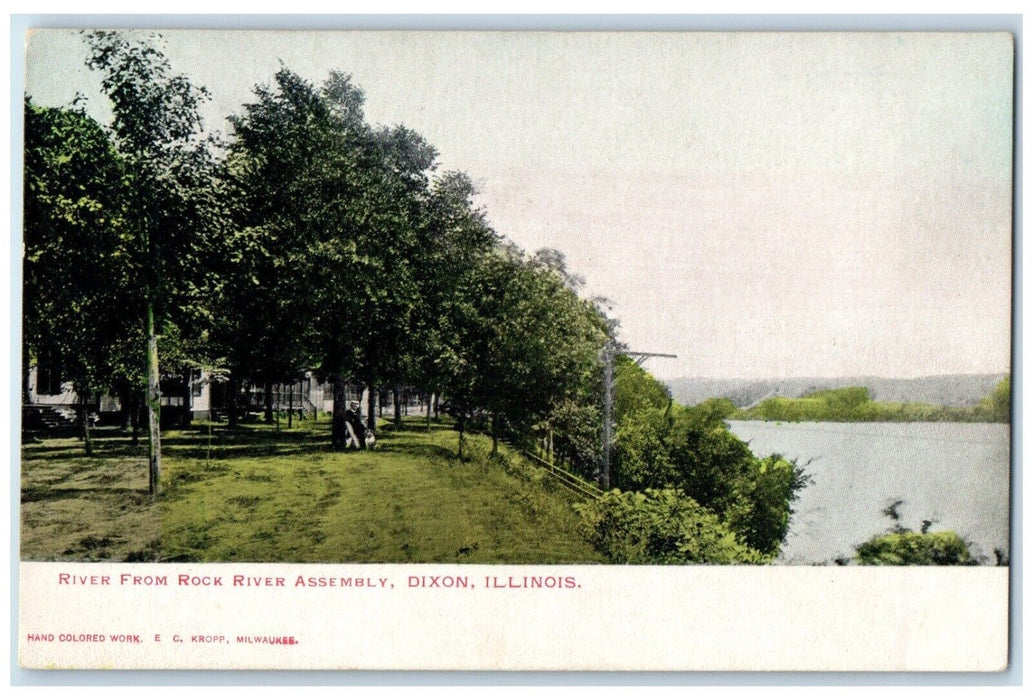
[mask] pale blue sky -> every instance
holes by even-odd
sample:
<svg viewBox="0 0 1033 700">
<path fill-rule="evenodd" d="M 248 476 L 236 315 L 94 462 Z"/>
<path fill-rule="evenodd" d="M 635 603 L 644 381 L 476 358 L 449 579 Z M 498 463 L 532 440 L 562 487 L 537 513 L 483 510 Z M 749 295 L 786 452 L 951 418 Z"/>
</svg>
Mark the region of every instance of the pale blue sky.
<svg viewBox="0 0 1033 700">
<path fill-rule="evenodd" d="M 333 68 L 351 73 L 367 94 L 367 116 L 372 123 L 405 123 L 438 147 L 442 169 L 464 169 L 481 185 L 480 199 L 496 229 L 530 251 L 548 245 L 566 252 L 572 268 L 587 278 L 589 291 L 612 298 L 624 340 L 636 349 L 678 353 L 679 360 L 655 360 L 649 367 L 659 376 L 735 377 L 870 374 L 893 376 L 1005 371 L 1009 367 L 1011 231 L 1012 45 L 1004 34 L 544 33 L 164 32 L 173 67 L 212 91 L 208 126 L 227 131 L 223 118 L 248 99 L 255 82 L 268 82 L 280 63 L 317 82 Z M 84 67 L 81 39 L 74 31 L 34 34 L 27 57 L 27 89 L 42 105 L 66 105 L 79 90 L 100 119 L 106 118 L 97 76 Z"/>
</svg>

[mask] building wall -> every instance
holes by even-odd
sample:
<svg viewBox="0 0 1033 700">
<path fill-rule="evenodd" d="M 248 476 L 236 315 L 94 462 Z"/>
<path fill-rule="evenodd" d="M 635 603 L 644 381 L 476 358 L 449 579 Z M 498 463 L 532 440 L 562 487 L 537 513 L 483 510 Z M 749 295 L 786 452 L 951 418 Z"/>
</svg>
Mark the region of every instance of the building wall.
<svg viewBox="0 0 1033 700">
<path fill-rule="evenodd" d="M 62 391 L 58 394 L 38 393 L 38 369 L 34 364 L 29 370 L 27 379 L 28 399 L 30 404 L 53 405 L 75 405 L 78 401 L 78 395 L 73 391 L 71 382 L 64 382 L 61 386 Z M 194 419 L 210 418 L 211 400 L 211 387 L 206 372 L 193 373 L 191 380 L 191 395 L 189 399 L 189 408 Z M 121 402 L 117 396 L 105 394 L 100 397 L 99 406 L 99 413 L 115 413 L 121 411 Z M 180 393 L 169 392 L 162 396 L 162 405 L 180 408 L 184 405 L 185 397 Z"/>
</svg>

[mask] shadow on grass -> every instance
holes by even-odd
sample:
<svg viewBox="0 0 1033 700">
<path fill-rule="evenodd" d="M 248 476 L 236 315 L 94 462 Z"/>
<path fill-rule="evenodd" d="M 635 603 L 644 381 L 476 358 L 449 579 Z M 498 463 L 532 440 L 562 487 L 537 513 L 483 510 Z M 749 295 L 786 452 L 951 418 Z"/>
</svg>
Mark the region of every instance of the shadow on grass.
<svg viewBox="0 0 1033 700">
<path fill-rule="evenodd" d="M 206 428 L 182 432 L 163 439 L 163 448 L 168 454 L 189 459 L 224 459 L 236 457 L 265 457 L 302 455 L 330 451 L 330 437 L 329 428 L 324 432 L 263 429 L 245 427 L 231 428 L 215 428 L 210 436 Z"/>
<path fill-rule="evenodd" d="M 455 459 L 456 455 L 455 451 L 444 446 L 425 442 L 390 443 L 386 444 L 378 442 L 376 452 L 389 454 L 410 455 L 430 459 Z"/>
<path fill-rule="evenodd" d="M 82 441 L 74 443 L 33 445 L 24 445 L 22 449 L 22 460 L 69 458 L 77 459 L 81 458 L 87 459 Z M 146 443 L 131 445 L 128 439 L 106 438 L 93 441 L 93 457 L 137 457 L 146 454 Z"/>
<path fill-rule="evenodd" d="M 378 423 L 377 430 L 378 435 L 382 432 L 393 434 L 403 434 L 407 433 L 418 434 L 423 434 L 454 430 L 454 424 L 450 421 L 433 420 L 429 426 L 424 418 L 414 420 L 410 419 L 404 420 L 402 426 L 398 427 L 390 420 L 382 418 Z"/>
<path fill-rule="evenodd" d="M 150 497 L 148 490 L 106 486 L 75 488 L 53 488 L 43 486 L 35 487 L 21 488 L 21 503 L 30 503 L 44 501 L 56 501 L 68 499 L 76 499 L 86 497 L 100 497 L 109 498 L 115 496 L 119 496 L 130 499 L 137 503 L 141 503 Z"/>
</svg>

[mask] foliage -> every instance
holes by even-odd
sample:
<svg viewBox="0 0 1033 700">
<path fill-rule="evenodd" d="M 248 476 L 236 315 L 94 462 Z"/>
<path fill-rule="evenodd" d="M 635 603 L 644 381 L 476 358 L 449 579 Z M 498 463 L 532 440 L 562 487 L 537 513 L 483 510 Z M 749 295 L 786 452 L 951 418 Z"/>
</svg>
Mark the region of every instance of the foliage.
<svg viewBox="0 0 1033 700">
<path fill-rule="evenodd" d="M 729 527 L 753 548 L 766 553 L 777 553 L 788 532 L 790 517 L 792 513 L 791 503 L 797 498 L 799 492 L 809 481 L 809 477 L 794 463 L 778 455 L 773 455 L 762 459 L 751 459 L 746 477 L 735 482 L 733 486 L 734 499 L 724 512 Z"/>
<path fill-rule="evenodd" d="M 753 408 L 735 412 L 734 418 L 792 422 L 809 421 L 863 422 L 953 421 L 957 422 L 1008 421 L 1010 393 L 1006 379 L 977 407 L 951 407 L 920 403 L 873 402 L 866 387 L 851 387 L 813 392 L 799 398 L 772 397 L 763 401 Z"/>
<path fill-rule="evenodd" d="M 934 520 L 923 520 L 920 532 L 914 532 L 903 526 L 901 509 L 905 502 L 899 499 L 890 502 L 882 512 L 894 523 L 887 534 L 876 536 L 855 548 L 858 563 L 865 565 L 974 565 L 979 562 L 972 557 L 964 540 L 953 531 L 929 532 Z"/>
<path fill-rule="evenodd" d="M 998 384 L 991 393 L 980 402 L 980 408 L 990 422 L 1009 422 L 1011 418 L 1011 386 L 1010 377 L 1005 377 Z"/>
<path fill-rule="evenodd" d="M 760 459 L 722 423 L 728 407 L 720 403 L 706 403 L 690 408 L 673 405 L 666 410 L 645 409 L 626 417 L 618 427 L 615 448 L 615 483 L 620 489 L 676 488 L 721 517 L 722 521 L 752 547 L 768 555 L 776 555 L 787 533 L 792 503 L 807 482 L 807 477 L 797 465 L 777 456 Z"/>
<path fill-rule="evenodd" d="M 194 86 L 186 76 L 174 73 L 168 60 L 160 50 L 161 36 L 123 32 L 96 31 L 85 34 L 89 54 L 87 66 L 102 73 L 101 83 L 112 110 L 111 137 L 127 174 L 120 182 L 120 189 L 128 204 L 126 211 L 127 245 L 141 265 L 136 283 L 154 306 L 160 322 L 165 318 L 178 323 L 193 322 L 204 307 L 203 272 L 209 260 L 208 238 L 213 223 L 223 211 L 222 193 L 213 185 L 214 161 L 209 140 L 202 136 L 201 105 L 209 99 L 206 89 Z"/>
<path fill-rule="evenodd" d="M 648 489 L 638 492 L 610 491 L 599 500 L 577 506 L 583 517 L 586 530 L 593 544 L 614 563 L 631 564 L 682 564 L 689 563 L 740 564 L 758 564 L 767 561 L 768 557 L 744 544 L 716 515 L 677 489 Z"/>
<path fill-rule="evenodd" d="M 626 417 L 646 408 L 665 409 L 671 402 L 670 390 L 626 355 L 618 355 L 614 364 L 615 389 L 614 398 L 614 417 L 618 424 Z"/>
<path fill-rule="evenodd" d="M 553 450 L 554 460 L 567 466 L 584 478 L 592 478 L 599 467 L 601 456 L 601 410 L 599 406 L 592 403 L 579 402 L 573 399 L 565 399 L 554 406 L 547 421 L 548 428 L 553 431 Z"/>
<path fill-rule="evenodd" d="M 475 265 L 460 279 L 455 300 L 448 307 L 446 344 L 451 368 L 442 385 L 462 430 L 467 419 L 480 409 L 491 417 L 493 439 L 505 434 L 527 434 L 531 427 L 547 418 L 556 404 L 580 396 L 598 373 L 598 355 L 606 337 L 603 323 L 590 304 L 581 300 L 567 285 L 562 273 L 541 259 L 528 258 L 515 247 L 502 247 L 480 256 Z"/>
<path fill-rule="evenodd" d="M 738 410 L 735 405 L 730 399 L 724 398 L 710 398 L 688 409 L 698 415 L 703 420 L 711 423 L 722 422 L 734 416 Z"/>
<path fill-rule="evenodd" d="M 670 485 L 680 485 L 678 469 L 668 443 L 672 426 L 664 413 L 655 409 L 646 409 L 627 416 L 618 425 L 616 432 L 612 480 L 616 487 L 625 490 L 642 490 L 648 488 L 660 488 Z"/>
<path fill-rule="evenodd" d="M 80 395 L 111 388 L 127 355 L 121 339 L 138 335 L 135 320 L 140 318 L 141 300 L 134 290 L 132 275 L 137 262 L 126 244 L 125 219 L 126 202 L 121 186 L 124 180 L 124 164 L 99 124 L 79 111 L 41 108 L 25 102 L 24 315 L 25 358 L 34 357 L 61 368 L 64 379 L 72 381 Z M 142 346 L 135 357 L 142 359 Z"/>
<path fill-rule="evenodd" d="M 906 531 L 891 533 L 875 537 L 856 548 L 858 563 L 866 565 L 965 565 L 975 564 L 963 539 L 953 531 L 944 531 L 920 533 Z"/>
</svg>

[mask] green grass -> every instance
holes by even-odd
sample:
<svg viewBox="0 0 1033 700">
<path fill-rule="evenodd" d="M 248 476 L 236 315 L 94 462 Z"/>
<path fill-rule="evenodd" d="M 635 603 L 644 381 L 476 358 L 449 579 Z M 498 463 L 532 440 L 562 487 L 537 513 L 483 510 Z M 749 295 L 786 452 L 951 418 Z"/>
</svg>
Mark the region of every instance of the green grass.
<svg viewBox="0 0 1033 700">
<path fill-rule="evenodd" d="M 471 441 L 472 460 L 460 463 L 455 459 L 456 433 L 444 427 L 411 423 L 401 430 L 381 430 L 376 451 L 335 453 L 330 450 L 328 424 L 308 421 L 291 430 L 259 426 L 234 431 L 202 425 L 195 430 L 167 433 L 164 438 L 164 496 L 153 502 L 147 494 L 145 446 L 131 448 L 126 437 L 99 437 L 96 458 L 86 459 L 77 440 L 51 440 L 24 446 L 22 484 L 22 558 L 31 560 L 160 561 L 568 563 L 602 561 L 579 531 L 572 498 L 514 453 L 504 451 L 501 459 L 488 459 L 487 441 L 476 435 Z"/>
</svg>

